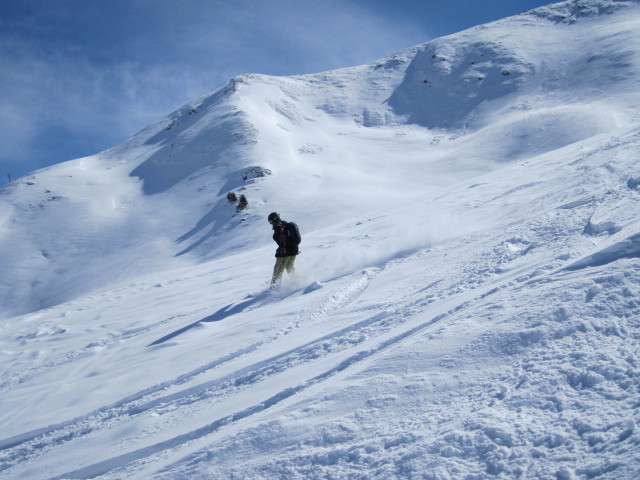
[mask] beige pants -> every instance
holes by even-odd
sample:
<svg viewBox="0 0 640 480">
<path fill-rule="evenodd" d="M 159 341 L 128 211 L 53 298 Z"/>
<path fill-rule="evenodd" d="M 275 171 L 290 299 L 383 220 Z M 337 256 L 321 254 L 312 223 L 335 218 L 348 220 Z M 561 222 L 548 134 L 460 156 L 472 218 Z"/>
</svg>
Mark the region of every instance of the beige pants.
<svg viewBox="0 0 640 480">
<path fill-rule="evenodd" d="M 296 256 L 295 256 L 281 257 L 277 257 L 273 272 L 271 283 L 272 286 L 275 286 L 280 280 L 285 269 L 288 273 L 292 273 L 294 270 L 294 264 Z"/>
</svg>

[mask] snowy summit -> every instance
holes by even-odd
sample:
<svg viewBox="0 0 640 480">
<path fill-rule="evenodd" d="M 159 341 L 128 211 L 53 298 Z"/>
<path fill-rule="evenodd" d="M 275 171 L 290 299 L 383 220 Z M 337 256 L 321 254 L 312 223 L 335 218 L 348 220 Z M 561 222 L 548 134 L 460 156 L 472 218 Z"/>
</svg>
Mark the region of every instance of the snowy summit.
<svg viewBox="0 0 640 480">
<path fill-rule="evenodd" d="M 453 480 L 516 479 L 640 479 L 640 0 L 570 0 L 440 38 L 359 67 L 283 78 L 248 73 L 195 100 L 111 150 L 44 169 L 9 183 L 0 193 L 0 479 L 408 479 Z M 271 211 L 297 223 L 303 236 L 294 270 L 275 291 L 268 290 L 276 247 L 267 217 Z"/>
</svg>

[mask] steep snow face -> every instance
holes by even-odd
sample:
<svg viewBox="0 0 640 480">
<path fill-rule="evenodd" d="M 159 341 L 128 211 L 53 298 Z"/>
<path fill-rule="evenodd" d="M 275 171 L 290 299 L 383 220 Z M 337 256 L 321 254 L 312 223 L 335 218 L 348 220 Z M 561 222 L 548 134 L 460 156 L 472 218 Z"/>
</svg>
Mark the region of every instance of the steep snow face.
<svg viewBox="0 0 640 480">
<path fill-rule="evenodd" d="M 207 168 L 214 169 L 216 174 L 220 175 L 241 163 L 238 159 L 251 154 L 251 145 L 255 143 L 255 132 L 245 113 L 229 100 L 229 96 L 235 91 L 236 79 L 231 84 L 199 102 L 193 102 L 170 116 L 166 127 L 146 140 L 144 144 L 154 148 L 154 152 L 129 174 L 133 177 L 138 177 L 143 183 L 144 194 L 152 195 L 164 192 L 195 173 Z"/>
<path fill-rule="evenodd" d="M 512 45 L 505 46 L 495 41 L 492 33 L 489 39 L 483 39 L 482 30 L 453 38 L 445 38 L 429 43 L 413 60 L 402 83 L 389 99 L 389 103 L 397 114 L 407 116 L 409 122 L 418 124 L 429 128 L 461 128 L 466 125 L 475 109 L 482 104 L 500 99 L 516 92 L 524 85 L 526 77 L 535 73 L 535 65 L 518 56 Z"/>
<path fill-rule="evenodd" d="M 639 63 L 638 56 L 637 21 L 635 17 L 603 16 L 638 2 L 614 2 L 606 8 L 598 1 L 586 2 L 566 2 L 429 42 L 414 58 L 402 83 L 388 101 L 397 114 L 406 116 L 410 122 L 433 128 L 475 129 L 500 120 L 496 116 L 505 116 L 520 110 L 530 119 L 541 109 L 541 115 L 548 115 L 553 107 L 562 107 L 555 114 L 558 118 L 553 127 L 560 137 L 576 142 L 616 126 L 625 116 L 637 114 L 638 98 L 637 80 Z M 540 119 L 524 127 L 530 131 L 541 130 Z M 579 133 L 576 127 L 576 116 L 582 117 Z M 530 143 L 544 143 L 544 139 L 531 138 Z M 577 107 L 574 113 L 566 108 L 569 104 Z M 561 147 L 554 142 L 548 149 Z"/>
</svg>

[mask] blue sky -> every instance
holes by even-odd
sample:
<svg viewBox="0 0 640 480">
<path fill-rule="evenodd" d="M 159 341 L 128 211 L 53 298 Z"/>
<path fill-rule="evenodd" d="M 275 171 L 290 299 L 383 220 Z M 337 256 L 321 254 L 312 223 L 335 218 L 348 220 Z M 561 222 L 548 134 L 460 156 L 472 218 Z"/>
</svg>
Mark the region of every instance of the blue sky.
<svg viewBox="0 0 640 480">
<path fill-rule="evenodd" d="M 408 47 L 471 27 L 550 3 L 544 0 L 127 0 L 1 0 L 0 11 L 0 185 L 39 168 L 99 152 L 117 144 L 192 99 L 227 83 L 231 77 L 245 73 L 281 75 L 303 74 L 368 63 Z"/>
</svg>

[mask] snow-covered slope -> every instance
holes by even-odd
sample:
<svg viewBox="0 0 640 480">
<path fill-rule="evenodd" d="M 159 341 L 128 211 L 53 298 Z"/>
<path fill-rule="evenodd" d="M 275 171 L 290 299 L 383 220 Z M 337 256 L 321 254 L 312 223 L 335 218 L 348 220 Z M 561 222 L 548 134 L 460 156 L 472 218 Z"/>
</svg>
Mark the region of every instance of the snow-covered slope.
<svg viewBox="0 0 640 480">
<path fill-rule="evenodd" d="M 42 170 L 12 183 L 0 193 L 0 333 L 0 478 L 208 479 L 257 478 L 636 479 L 639 473 L 640 293 L 640 113 L 640 3 L 636 1 L 583 0 L 560 3 L 432 41 L 365 66 L 296 77 L 243 76 L 189 104 L 109 151 Z M 299 224 L 304 236 L 296 271 L 277 292 L 265 292 L 275 252 L 265 215 L 274 210 Z M 229 192 L 246 195 L 250 207 L 240 212 L 226 199 Z"/>
</svg>

